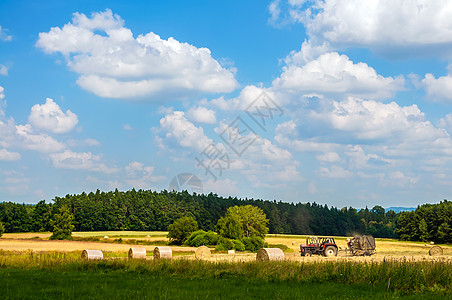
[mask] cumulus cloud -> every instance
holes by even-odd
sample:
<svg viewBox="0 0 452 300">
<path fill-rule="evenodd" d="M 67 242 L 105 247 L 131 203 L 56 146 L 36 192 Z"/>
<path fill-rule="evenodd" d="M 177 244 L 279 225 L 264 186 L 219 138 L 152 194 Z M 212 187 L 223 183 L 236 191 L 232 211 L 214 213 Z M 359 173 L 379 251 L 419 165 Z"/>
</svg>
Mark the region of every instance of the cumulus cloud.
<svg viewBox="0 0 452 300">
<path fill-rule="evenodd" d="M 446 102 L 452 102 L 452 75 L 441 76 L 436 78 L 431 74 L 429 73 L 424 76 L 426 77 L 421 81 L 422 86 L 426 89 L 428 99 L 432 101 L 441 102 L 441 101 Z"/>
<path fill-rule="evenodd" d="M 447 0 L 417 0 L 413 1 L 395 0 L 369 1 L 353 0 L 315 0 L 311 1 L 288 1 L 287 13 L 278 13 L 291 21 L 303 23 L 307 29 L 308 36 L 313 43 L 320 45 L 325 41 L 336 49 L 350 46 L 367 47 L 387 54 L 396 52 L 403 53 L 430 54 L 439 52 L 450 56 L 450 46 L 452 46 L 452 3 Z M 271 18 L 275 18 L 274 12 L 279 9 L 272 6 Z M 275 6 L 280 1 L 275 1 Z M 306 2 L 310 5 L 304 5 Z"/>
<path fill-rule="evenodd" d="M 72 22 L 65 25 L 61 28 L 55 26 L 48 32 L 40 33 L 37 46 L 47 53 L 61 53 L 66 57 L 69 68 L 80 75 L 77 82 L 81 87 L 101 97 L 121 98 L 153 96 L 165 94 L 175 94 L 179 96 L 186 94 L 229 92 L 234 90 L 238 84 L 234 76 L 234 70 L 225 69 L 212 57 L 209 49 L 196 47 L 187 43 L 180 42 L 171 37 L 166 40 L 152 32 L 134 37 L 131 30 L 125 27 L 122 19 L 107 8 L 106 12 L 92 13 L 91 17 L 78 13 L 74 13 Z"/>
<path fill-rule="evenodd" d="M 12 36 L 7 33 L 7 29 L 2 28 L 2 26 L 0 26 L 0 40 L 3 41 L 12 41 Z"/>
<path fill-rule="evenodd" d="M 324 94 L 339 93 L 342 95 L 353 95 L 363 97 L 379 98 L 380 99 L 390 97 L 397 91 L 403 89 L 404 79 L 400 78 L 384 77 L 376 73 L 376 71 L 365 63 L 354 63 L 345 55 L 341 55 L 336 52 L 322 54 L 318 59 L 310 62 L 303 66 L 291 65 L 284 67 L 282 75 L 273 82 L 273 88 L 276 90 L 283 90 L 284 92 L 301 93 L 318 92 Z"/>
<path fill-rule="evenodd" d="M 216 115 L 215 111 L 212 110 L 204 107 L 198 106 L 199 107 L 194 107 L 188 110 L 187 115 L 187 117 L 193 121 L 201 123 L 211 124 L 215 124 L 217 122 L 216 119 Z"/>
<path fill-rule="evenodd" d="M 176 141 L 180 145 L 184 147 L 192 148 L 198 151 L 202 151 L 211 144 L 214 142 L 206 136 L 202 127 L 197 127 L 192 123 L 186 119 L 184 112 L 180 111 L 175 111 L 163 117 L 160 121 L 160 125 L 165 134 L 165 139 L 168 141 Z"/>
<path fill-rule="evenodd" d="M 21 155 L 19 153 L 15 152 L 11 152 L 5 149 L 0 149 L 0 161 L 16 161 L 20 159 L 21 157 Z"/>
<path fill-rule="evenodd" d="M 40 133 L 35 132 L 30 124 L 24 125 L 16 125 L 16 133 L 19 145 L 20 146 L 30 150 L 33 150 L 41 152 L 48 153 L 59 152 L 67 147 L 62 143 L 50 136 L 46 134 Z"/>
<path fill-rule="evenodd" d="M 86 170 L 104 173 L 113 173 L 119 170 L 116 168 L 111 168 L 100 162 L 101 156 L 99 155 L 94 155 L 90 152 L 74 152 L 70 150 L 65 150 L 64 152 L 52 153 L 49 155 L 53 163 L 56 168 L 60 168 L 78 170 Z"/>
<path fill-rule="evenodd" d="M 78 118 L 75 114 L 68 110 L 64 113 L 58 105 L 51 99 L 47 97 L 46 103 L 41 105 L 37 104 L 31 108 L 31 112 L 28 119 L 30 123 L 36 128 L 48 131 L 57 134 L 66 133 L 70 131 L 75 127 L 78 122 Z"/>
</svg>

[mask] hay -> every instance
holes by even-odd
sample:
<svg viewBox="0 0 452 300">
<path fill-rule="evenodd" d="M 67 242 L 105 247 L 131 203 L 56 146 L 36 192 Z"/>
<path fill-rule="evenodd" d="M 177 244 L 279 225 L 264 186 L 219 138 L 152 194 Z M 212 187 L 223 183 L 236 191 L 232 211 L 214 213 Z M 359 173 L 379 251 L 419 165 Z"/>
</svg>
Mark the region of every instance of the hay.
<svg viewBox="0 0 452 300">
<path fill-rule="evenodd" d="M 235 250 L 228 250 L 228 254 L 231 254 L 229 255 L 233 254 L 232 255 L 235 254 Z"/>
<path fill-rule="evenodd" d="M 429 253 L 430 256 L 442 256 L 443 254 L 443 249 L 439 246 L 432 246 L 434 247 L 430 248 Z"/>
<path fill-rule="evenodd" d="M 199 260 L 206 259 L 210 258 L 211 254 L 211 252 L 209 248 L 205 246 L 201 246 L 200 248 L 199 246 L 195 252 L 195 258 Z"/>
<path fill-rule="evenodd" d="M 128 256 L 131 259 L 146 259 L 146 249 L 141 247 L 133 247 L 129 249 Z"/>
<path fill-rule="evenodd" d="M 90 260 L 103 259 L 103 254 L 101 250 L 83 250 L 81 257 L 81 258 Z"/>
<path fill-rule="evenodd" d="M 170 247 L 166 246 L 159 246 L 154 248 L 154 259 L 171 259 L 172 257 L 172 251 Z"/>
<path fill-rule="evenodd" d="M 283 261 L 284 259 L 284 255 L 283 251 L 279 248 L 262 248 L 257 252 L 256 259 L 258 261 L 264 262 L 267 261 Z"/>
</svg>

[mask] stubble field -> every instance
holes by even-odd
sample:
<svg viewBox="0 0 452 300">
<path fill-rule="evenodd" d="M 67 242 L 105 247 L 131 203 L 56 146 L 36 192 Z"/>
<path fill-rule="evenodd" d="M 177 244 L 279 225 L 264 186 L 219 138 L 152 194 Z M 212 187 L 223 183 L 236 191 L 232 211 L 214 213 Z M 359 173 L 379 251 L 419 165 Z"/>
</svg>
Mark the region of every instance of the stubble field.
<svg viewBox="0 0 452 300">
<path fill-rule="evenodd" d="M 380 298 L 388 299 L 405 297 L 422 299 L 429 298 L 450 297 L 452 281 L 452 246 L 442 245 L 444 256 L 432 257 L 427 254 L 431 244 L 398 241 L 389 239 L 376 239 L 377 253 L 370 257 L 350 257 L 340 251 L 337 257 L 329 258 L 317 256 L 301 257 L 298 252 L 299 244 L 305 242 L 306 236 L 284 235 L 269 235 L 266 239 L 270 246 L 286 247 L 284 262 L 257 263 L 255 253 L 242 253 L 230 254 L 214 251 L 211 257 L 203 261 L 196 260 L 193 247 L 171 246 L 174 258 L 170 261 L 154 260 L 151 255 L 155 246 L 167 243 L 166 232 L 81 232 L 73 234 L 75 241 L 48 241 L 50 233 L 5 234 L 0 240 L 0 285 L 4 299 L 71 299 L 82 298 L 105 299 L 190 299 L 205 298 L 222 299 L 249 298 L 253 299 L 326 298 L 330 299 L 349 298 L 357 299 Z M 87 261 L 79 258 L 83 249 L 103 250 L 105 257 L 104 261 Z M 146 260 L 132 260 L 126 259 L 129 248 L 138 245 L 147 249 L 148 256 Z M 346 237 L 335 237 L 339 247 L 346 248 Z"/>
</svg>

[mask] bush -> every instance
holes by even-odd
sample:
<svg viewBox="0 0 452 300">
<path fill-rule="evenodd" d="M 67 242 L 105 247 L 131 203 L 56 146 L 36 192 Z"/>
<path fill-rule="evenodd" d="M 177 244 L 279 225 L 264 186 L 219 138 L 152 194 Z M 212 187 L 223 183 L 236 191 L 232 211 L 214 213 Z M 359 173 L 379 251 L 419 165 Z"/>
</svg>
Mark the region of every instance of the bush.
<svg viewBox="0 0 452 300">
<path fill-rule="evenodd" d="M 230 250 L 234 249 L 234 244 L 233 240 L 226 238 L 220 238 L 218 243 L 215 249 L 215 250 L 220 251 Z"/>
<path fill-rule="evenodd" d="M 198 247 L 204 245 L 217 245 L 219 239 L 219 235 L 212 231 L 205 232 L 204 230 L 200 230 L 193 232 L 187 239 L 184 244 L 190 246 L 194 247 Z"/>
<path fill-rule="evenodd" d="M 256 252 L 260 249 L 268 246 L 268 245 L 263 238 L 256 236 L 252 236 L 250 237 L 245 237 L 241 240 L 245 246 L 245 250 Z"/>
<path fill-rule="evenodd" d="M 245 251 L 245 245 L 239 240 L 233 240 L 234 245 L 234 249 L 237 251 Z"/>
<path fill-rule="evenodd" d="M 219 241 L 215 249 L 215 250 L 220 251 L 232 250 L 241 251 L 245 251 L 245 246 L 240 240 L 224 238 L 220 237 Z"/>
<path fill-rule="evenodd" d="M 170 238 L 172 244 L 176 244 L 180 245 L 184 243 L 187 238 L 195 231 L 198 230 L 198 225 L 196 221 L 193 217 L 185 216 L 187 217 L 182 217 L 177 220 L 172 224 L 168 226 L 168 238 Z"/>
<path fill-rule="evenodd" d="M 5 230 L 5 228 L 2 222 L 0 222 L 0 238 L 2 236 Z"/>
</svg>

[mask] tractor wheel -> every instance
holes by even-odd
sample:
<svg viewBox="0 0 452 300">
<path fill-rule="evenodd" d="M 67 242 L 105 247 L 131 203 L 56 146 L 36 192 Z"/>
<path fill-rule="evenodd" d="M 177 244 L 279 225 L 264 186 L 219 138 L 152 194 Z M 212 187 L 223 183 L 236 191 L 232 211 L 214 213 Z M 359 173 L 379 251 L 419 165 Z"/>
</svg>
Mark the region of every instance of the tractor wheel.
<svg viewBox="0 0 452 300">
<path fill-rule="evenodd" d="M 324 256 L 328 257 L 337 256 L 337 248 L 336 248 L 333 246 L 327 246 L 324 251 Z"/>
<path fill-rule="evenodd" d="M 307 252 L 305 253 L 304 254 L 305 257 L 310 257 L 312 255 L 311 252 Z"/>
</svg>

